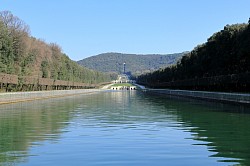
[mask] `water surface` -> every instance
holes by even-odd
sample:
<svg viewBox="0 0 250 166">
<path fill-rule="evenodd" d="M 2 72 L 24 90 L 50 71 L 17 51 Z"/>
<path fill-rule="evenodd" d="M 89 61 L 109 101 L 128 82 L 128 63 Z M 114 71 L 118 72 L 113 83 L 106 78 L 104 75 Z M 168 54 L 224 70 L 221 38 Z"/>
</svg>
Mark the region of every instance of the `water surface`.
<svg viewBox="0 0 250 166">
<path fill-rule="evenodd" d="M 28 165 L 32 166 L 45 165 L 131 165 L 236 165 L 250 165 L 250 119 L 249 108 L 246 107 L 204 102 L 186 99 L 146 95 L 140 92 L 121 92 L 115 91 L 89 95 L 85 95 L 56 99 L 44 100 L 8 105 L 4 105 L 0 106 L 0 165 Z"/>
</svg>

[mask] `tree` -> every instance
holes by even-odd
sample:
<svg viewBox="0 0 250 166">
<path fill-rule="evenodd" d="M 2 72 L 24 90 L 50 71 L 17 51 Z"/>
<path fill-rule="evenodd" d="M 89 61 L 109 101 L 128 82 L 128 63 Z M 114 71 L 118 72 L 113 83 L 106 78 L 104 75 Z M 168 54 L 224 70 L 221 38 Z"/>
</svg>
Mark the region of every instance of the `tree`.
<svg viewBox="0 0 250 166">
<path fill-rule="evenodd" d="M 104 80 L 103 78 L 110 81 L 110 74 L 99 73 L 97 74 L 91 70 L 86 68 L 82 67 L 75 62 L 71 60 L 67 55 L 63 53 L 61 47 L 54 43 L 49 44 L 39 39 L 34 38 L 29 35 L 29 30 L 28 26 L 22 20 L 15 16 L 9 11 L 0 12 L 0 72 L 11 74 L 15 74 L 21 76 L 31 76 L 36 77 L 51 78 L 57 80 L 74 81 L 85 82 L 93 82 L 97 80 L 100 81 Z"/>
<path fill-rule="evenodd" d="M 48 66 L 48 62 L 46 61 L 42 61 L 41 65 L 42 77 L 43 78 L 48 78 L 48 69 L 49 71 Z"/>
<path fill-rule="evenodd" d="M 218 81 L 217 76 L 221 78 L 225 76 L 232 75 L 242 75 L 249 73 L 250 69 L 250 49 L 249 45 L 250 41 L 250 31 L 249 24 L 235 24 L 233 25 L 226 25 L 223 30 L 216 33 L 209 38 L 206 43 L 198 46 L 184 56 L 182 58 L 175 66 L 169 67 L 162 71 L 158 71 L 138 77 L 138 81 L 146 84 L 153 85 L 157 83 L 157 81 L 161 82 L 161 83 L 174 81 L 187 82 L 192 86 L 198 85 L 189 80 L 195 81 L 209 77 L 214 79 L 213 80 L 204 85 L 214 86 L 217 84 L 219 88 L 224 81 Z M 179 88 L 186 88 L 186 84 L 181 84 Z M 228 86 L 234 86 L 233 84 Z M 236 86 L 237 87 L 239 83 Z"/>
<path fill-rule="evenodd" d="M 0 19 L 4 24 L 5 26 L 9 28 L 9 33 L 12 34 L 17 32 L 21 32 L 29 34 L 30 32 L 29 26 L 22 20 L 15 16 L 9 11 L 4 11 L 0 12 Z"/>
<path fill-rule="evenodd" d="M 18 63 L 19 62 L 21 62 L 22 57 L 26 55 L 27 53 L 27 48 L 26 41 L 29 36 L 30 32 L 29 27 L 26 23 L 17 17 L 13 15 L 10 11 L 3 11 L 1 12 L 0 13 L 0 19 L 8 30 L 8 35 L 12 37 L 13 39 L 13 51 L 15 58 L 14 60 Z"/>
<path fill-rule="evenodd" d="M 2 72 L 12 74 L 14 71 L 14 56 L 13 51 L 14 53 L 13 46 L 13 40 L 12 36 L 8 35 L 8 29 L 4 24 L 0 18 L 0 72 Z"/>
</svg>

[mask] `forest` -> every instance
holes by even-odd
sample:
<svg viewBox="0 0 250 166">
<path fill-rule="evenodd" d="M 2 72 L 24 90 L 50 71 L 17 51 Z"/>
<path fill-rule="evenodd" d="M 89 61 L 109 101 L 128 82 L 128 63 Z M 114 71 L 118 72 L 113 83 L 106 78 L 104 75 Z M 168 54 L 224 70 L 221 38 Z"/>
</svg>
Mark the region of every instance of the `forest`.
<svg viewBox="0 0 250 166">
<path fill-rule="evenodd" d="M 158 70 L 158 69 L 166 67 L 176 63 L 184 54 L 185 53 L 165 54 L 132 54 L 118 53 L 113 52 L 109 53 L 105 53 L 94 56 L 78 61 L 78 65 L 79 64 L 85 67 L 99 71 L 104 72 L 123 73 L 123 63 L 126 63 L 126 73 L 130 75 L 136 76 Z"/>
<path fill-rule="evenodd" d="M 250 91 L 250 53 L 250 18 L 248 23 L 230 25 L 226 25 L 223 30 L 213 34 L 212 36 L 208 38 L 206 43 L 199 45 L 190 52 L 184 55 L 176 64 L 157 71 L 139 76 L 136 80 L 140 83 L 150 87 L 161 88 L 186 89 L 197 90 L 227 91 L 240 91 L 245 92 Z"/>
<path fill-rule="evenodd" d="M 15 16 L 9 11 L 2 11 L 0 14 L 0 73 L 4 74 L 17 75 L 18 77 L 27 76 L 37 78 L 46 78 L 50 79 L 59 80 L 79 82 L 93 84 L 110 81 L 112 79 L 110 74 L 100 72 L 85 68 L 79 65 L 75 62 L 70 59 L 67 55 L 63 53 L 61 47 L 55 43 L 49 43 L 49 44 L 42 40 L 31 36 L 29 27 L 26 23 L 16 16 Z"/>
</svg>

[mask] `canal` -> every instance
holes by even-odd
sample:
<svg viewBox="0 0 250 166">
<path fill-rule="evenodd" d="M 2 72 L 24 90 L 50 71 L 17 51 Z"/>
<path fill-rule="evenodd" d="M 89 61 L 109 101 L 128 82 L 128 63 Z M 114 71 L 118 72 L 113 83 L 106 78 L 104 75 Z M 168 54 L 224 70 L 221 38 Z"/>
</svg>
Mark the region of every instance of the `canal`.
<svg viewBox="0 0 250 166">
<path fill-rule="evenodd" d="M 178 166 L 185 165 L 250 165 L 250 112 L 249 108 L 241 106 L 212 103 L 174 97 L 151 96 L 137 91 L 117 91 L 113 92 L 100 92 L 96 94 L 82 95 L 44 100 L 40 100 L 6 105 L 0 105 L 0 165 L 18 165 L 38 166 L 43 165 L 50 166 L 58 165 L 62 166 L 81 165 L 157 165 L 174 165 Z"/>
</svg>

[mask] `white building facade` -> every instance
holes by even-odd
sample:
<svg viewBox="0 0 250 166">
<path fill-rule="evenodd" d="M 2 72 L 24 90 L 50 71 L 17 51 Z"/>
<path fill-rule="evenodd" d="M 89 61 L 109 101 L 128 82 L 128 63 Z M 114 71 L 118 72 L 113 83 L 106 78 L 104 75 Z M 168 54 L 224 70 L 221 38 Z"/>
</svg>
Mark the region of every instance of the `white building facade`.
<svg viewBox="0 0 250 166">
<path fill-rule="evenodd" d="M 117 80 L 113 81 L 113 83 L 135 83 L 135 81 L 134 80 L 130 80 L 129 76 L 125 74 L 121 74 L 123 75 L 118 75 L 118 76 Z"/>
</svg>

